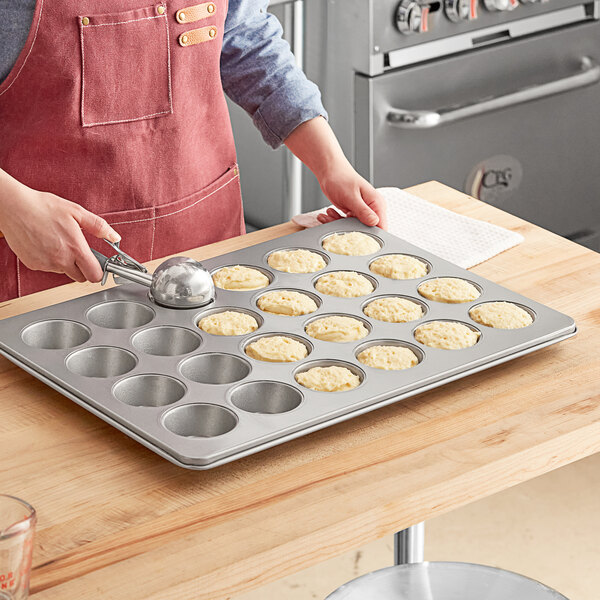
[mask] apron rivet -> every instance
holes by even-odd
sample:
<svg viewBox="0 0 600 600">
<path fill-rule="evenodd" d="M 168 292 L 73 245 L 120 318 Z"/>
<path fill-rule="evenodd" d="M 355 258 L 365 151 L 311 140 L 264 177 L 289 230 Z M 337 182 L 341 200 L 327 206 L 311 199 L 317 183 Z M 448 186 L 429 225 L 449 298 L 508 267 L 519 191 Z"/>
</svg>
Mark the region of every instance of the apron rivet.
<svg viewBox="0 0 600 600">
<path fill-rule="evenodd" d="M 185 13 L 181 12 L 178 15 L 178 19 L 180 22 L 184 22 L 186 17 Z"/>
<path fill-rule="evenodd" d="M 188 37 L 184 35 L 181 38 L 181 42 L 182 44 L 186 44 L 188 41 Z"/>
<path fill-rule="evenodd" d="M 157 11 L 161 15 L 165 13 L 165 9 L 164 6 L 158 6 Z"/>
<path fill-rule="evenodd" d="M 209 4 L 207 8 L 207 10 L 209 13 L 213 13 L 215 10 L 215 5 L 213 4 Z"/>
<path fill-rule="evenodd" d="M 213 38 L 215 37 L 217 32 L 215 28 L 211 29 L 210 28 L 209 35 L 212 39 Z"/>
<path fill-rule="evenodd" d="M 86 26 L 88 25 L 90 21 L 88 17 L 83 17 L 81 21 L 84 26 Z"/>
</svg>

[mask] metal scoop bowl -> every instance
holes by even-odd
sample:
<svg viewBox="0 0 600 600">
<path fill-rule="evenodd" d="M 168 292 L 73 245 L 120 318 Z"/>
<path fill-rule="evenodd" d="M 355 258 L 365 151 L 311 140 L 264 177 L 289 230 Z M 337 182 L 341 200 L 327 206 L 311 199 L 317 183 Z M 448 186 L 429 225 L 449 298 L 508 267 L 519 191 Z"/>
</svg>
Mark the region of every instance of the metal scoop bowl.
<svg viewBox="0 0 600 600">
<path fill-rule="evenodd" d="M 153 274 L 149 273 L 146 268 L 121 250 L 117 244 L 107 242 L 118 252 L 115 256 L 108 258 L 96 250 L 92 249 L 104 272 L 103 285 L 109 273 L 140 284 L 149 288 L 149 297 L 154 303 L 170 308 L 177 308 L 186 309 L 202 307 L 214 301 L 215 297 L 215 287 L 211 276 L 201 263 L 187 257 L 174 257 L 166 260 L 157 268 Z"/>
</svg>

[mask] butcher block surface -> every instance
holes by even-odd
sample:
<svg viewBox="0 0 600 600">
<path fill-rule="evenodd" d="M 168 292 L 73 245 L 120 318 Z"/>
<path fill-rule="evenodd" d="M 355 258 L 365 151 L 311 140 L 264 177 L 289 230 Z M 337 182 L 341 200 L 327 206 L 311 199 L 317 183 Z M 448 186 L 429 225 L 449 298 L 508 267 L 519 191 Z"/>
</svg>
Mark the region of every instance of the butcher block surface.
<svg viewBox="0 0 600 600">
<path fill-rule="evenodd" d="M 19 496 L 36 506 L 39 521 L 34 554 L 31 592 L 33 600 L 223 600 L 361 545 L 593 454 L 600 449 L 600 255 L 434 181 L 407 190 L 456 212 L 519 231 L 526 241 L 471 270 L 573 317 L 578 325 L 578 336 L 522 358 L 211 471 L 187 471 L 169 463 L 8 362 L 0 358 L 0 492 Z M 0 304 L 0 318 L 9 317 L 98 290 L 97 284 L 73 284 Z M 201 260 L 300 230 L 288 223 L 187 252 L 189 256 Z"/>
</svg>

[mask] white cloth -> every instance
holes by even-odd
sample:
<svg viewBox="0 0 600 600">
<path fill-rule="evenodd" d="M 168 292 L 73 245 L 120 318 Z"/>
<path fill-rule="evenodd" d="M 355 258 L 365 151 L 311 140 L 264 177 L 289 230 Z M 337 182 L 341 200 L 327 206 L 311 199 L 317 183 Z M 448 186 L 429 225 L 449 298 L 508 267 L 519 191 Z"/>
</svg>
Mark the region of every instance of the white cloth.
<svg viewBox="0 0 600 600">
<path fill-rule="evenodd" d="M 524 239 L 522 235 L 492 224 L 461 215 L 431 203 L 397 188 L 380 188 L 379 191 L 387 201 L 388 221 L 388 232 L 426 250 L 463 268 L 469 268 L 521 243 Z M 316 216 L 327 209 L 323 209 L 296 216 L 292 220 L 297 224 L 304 227 L 312 227 L 320 224 Z"/>
</svg>

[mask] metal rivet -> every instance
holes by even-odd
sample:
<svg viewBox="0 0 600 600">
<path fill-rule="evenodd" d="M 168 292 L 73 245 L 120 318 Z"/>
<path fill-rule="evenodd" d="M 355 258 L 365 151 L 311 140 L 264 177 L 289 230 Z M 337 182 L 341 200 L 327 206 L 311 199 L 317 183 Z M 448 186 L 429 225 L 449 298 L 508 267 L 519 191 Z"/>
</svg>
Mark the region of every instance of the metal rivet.
<svg viewBox="0 0 600 600">
<path fill-rule="evenodd" d="M 88 25 L 90 21 L 88 17 L 83 17 L 81 21 L 84 26 L 86 26 Z"/>
<path fill-rule="evenodd" d="M 158 6 L 157 8 L 157 12 L 161 15 L 165 13 L 165 7 L 163 6 Z"/>
<path fill-rule="evenodd" d="M 207 6 L 207 10 L 209 13 L 213 13 L 215 10 L 215 5 L 211 3 Z"/>
<path fill-rule="evenodd" d="M 188 41 L 188 37 L 185 35 L 184 34 L 181 38 L 181 42 L 182 44 L 186 44 Z"/>
<path fill-rule="evenodd" d="M 209 35 L 212 39 L 213 38 L 216 36 L 217 32 L 218 31 L 214 28 L 213 28 L 209 30 Z"/>
<path fill-rule="evenodd" d="M 178 21 L 180 22 L 184 22 L 186 18 L 186 17 L 185 13 L 181 12 L 179 13 L 178 14 Z"/>
</svg>

